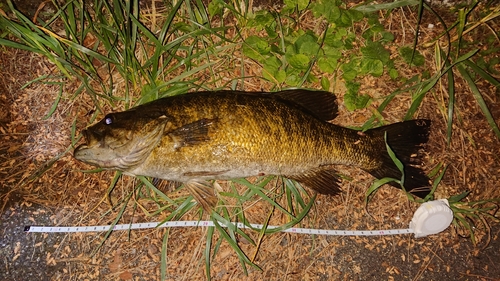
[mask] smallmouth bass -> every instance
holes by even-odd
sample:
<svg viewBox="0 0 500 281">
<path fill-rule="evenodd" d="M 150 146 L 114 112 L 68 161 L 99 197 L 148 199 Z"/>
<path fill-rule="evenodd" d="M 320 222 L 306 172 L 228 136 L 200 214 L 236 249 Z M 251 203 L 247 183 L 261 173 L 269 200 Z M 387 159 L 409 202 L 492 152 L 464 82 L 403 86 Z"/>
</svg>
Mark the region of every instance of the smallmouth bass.
<svg viewBox="0 0 500 281">
<path fill-rule="evenodd" d="M 229 91 L 198 92 L 159 99 L 122 112 L 108 114 L 99 122 L 82 131 L 87 142 L 75 148 L 74 157 L 83 162 L 106 169 L 123 171 L 125 174 L 147 176 L 179 182 L 183 182 L 198 202 L 207 210 L 216 205 L 216 198 L 208 180 L 223 180 L 253 176 L 280 175 L 294 180 L 322 194 L 336 194 L 341 191 L 335 165 L 349 165 L 356 166 L 378 178 L 388 177 L 400 179 L 402 175 L 388 154 L 383 136 L 387 135 L 387 143 L 404 165 L 405 180 L 404 185 L 406 190 L 419 197 L 425 197 L 430 191 L 429 179 L 421 169 L 416 166 L 420 163 L 418 152 L 429 137 L 430 120 L 420 119 L 401 122 L 368 130 L 363 132 L 343 127 L 326 122 L 336 117 L 336 97 L 330 92 L 303 90 L 286 90 L 272 93 Z"/>
</svg>

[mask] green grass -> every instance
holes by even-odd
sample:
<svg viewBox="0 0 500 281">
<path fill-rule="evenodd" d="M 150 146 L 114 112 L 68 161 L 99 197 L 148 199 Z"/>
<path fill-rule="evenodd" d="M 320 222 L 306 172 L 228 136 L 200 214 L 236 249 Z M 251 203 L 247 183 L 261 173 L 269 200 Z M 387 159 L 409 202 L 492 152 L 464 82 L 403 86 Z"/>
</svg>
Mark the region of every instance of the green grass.
<svg viewBox="0 0 500 281">
<path fill-rule="evenodd" d="M 342 103 L 350 111 L 368 108 L 374 101 L 372 96 L 359 92 L 364 77 L 378 78 L 387 74 L 401 89 L 384 96 L 371 117 L 361 129 L 367 129 L 385 122 L 382 113 L 397 96 L 411 94 L 412 103 L 404 118 L 413 119 L 424 100 L 443 79 L 447 80 L 449 98 L 446 107 L 448 144 L 453 136 L 453 121 L 456 117 L 455 102 L 457 75 L 465 81 L 491 128 L 500 139 L 500 132 L 483 97 L 477 81 L 485 81 L 498 88 L 500 84 L 494 77 L 493 60 L 489 59 L 488 53 L 466 43 L 462 37 L 500 15 L 498 6 L 480 12 L 476 3 L 457 10 L 458 19 L 440 37 L 429 43 L 420 44 L 415 36 L 414 46 L 398 46 L 397 56 L 391 57 L 388 47 L 394 44 L 394 35 L 380 23 L 380 11 L 388 15 L 395 9 L 406 5 L 417 10 L 419 17 L 426 12 L 438 14 L 422 1 L 406 0 L 377 5 L 367 4 L 348 9 L 340 0 L 286 0 L 282 11 L 251 11 L 248 0 L 242 5 L 237 1 L 211 1 L 206 8 L 201 1 L 178 1 L 174 6 L 167 1 L 164 7 L 142 13 L 138 1 L 94 1 L 92 6 L 79 1 L 69 1 L 60 7 L 54 0 L 57 9 L 55 13 L 33 22 L 15 9 L 8 0 L 8 17 L 0 16 L 0 45 L 29 51 L 45 57 L 59 69 L 60 73 L 33 82 L 47 82 L 64 77 L 69 81 L 78 80 L 78 86 L 71 98 L 77 100 L 84 94 L 90 96 L 96 109 L 88 123 L 93 123 L 97 117 L 105 113 L 104 107 L 127 108 L 166 96 L 181 94 L 191 90 L 228 88 L 244 90 L 244 79 L 255 79 L 274 90 L 293 87 L 333 89 L 337 81 L 344 81 L 346 88 Z M 295 182 L 280 178 L 274 191 L 267 190 L 274 178 L 262 178 L 252 183 L 243 179 L 230 182 L 231 190 L 221 193 L 219 207 L 210 217 L 217 225 L 208 229 L 205 253 L 206 275 L 210 279 L 210 264 L 223 242 L 232 247 L 246 272 L 247 266 L 257 267 L 252 258 L 239 247 L 238 236 L 251 242 L 258 252 L 259 240 L 255 241 L 245 232 L 235 227 L 221 228 L 220 224 L 231 225 L 231 221 L 250 223 L 245 216 L 245 206 L 257 198 L 270 206 L 269 216 L 287 218 L 280 229 L 258 230 L 260 236 L 299 224 L 315 201 Z M 188 213 L 201 210 L 190 195 L 172 199 L 156 188 L 147 178 L 140 177 L 136 188 L 120 203 L 120 210 L 114 223 L 118 222 L 131 198 L 140 198 L 154 203 L 156 208 L 151 210 L 134 199 L 133 204 L 149 216 L 168 213 L 166 220 L 179 220 Z M 455 222 L 469 230 L 473 238 L 473 229 L 466 218 L 481 219 L 492 209 L 479 207 L 495 201 L 484 200 L 474 204 L 457 203 L 465 198 L 457 198 L 452 205 L 457 216 Z M 425 59 L 416 47 L 421 45 L 434 48 L 434 63 L 439 71 L 425 75 L 419 75 L 406 79 L 401 74 L 396 64 L 401 63 L 408 67 L 423 67 Z M 240 68 L 241 75 L 228 80 L 218 73 L 224 70 L 233 72 L 234 60 L 252 60 L 257 68 L 257 77 L 249 77 L 242 62 Z M 166 252 L 169 232 L 166 231 L 162 252 L 162 279 L 166 276 Z M 436 189 L 446 170 L 440 163 L 434 169 Z M 64 153 L 70 152 L 79 139 L 74 124 L 71 132 L 72 143 Z M 32 180 L 49 169 L 59 158 L 55 158 L 31 177 Z M 374 182 L 367 194 L 367 205 L 370 194 L 389 179 Z M 311 14 L 316 20 L 316 26 L 307 25 L 303 20 L 305 14 Z M 57 110 L 58 102 L 63 94 L 62 89 L 47 117 Z M 108 193 L 113 190 L 121 174 L 117 173 L 109 188 Z M 234 19 L 237 28 L 225 24 L 228 18 Z M 438 42 L 441 37 L 448 39 L 444 49 Z M 225 200 L 237 202 L 229 207 Z"/>
<path fill-rule="evenodd" d="M 492 7 L 485 10 L 479 6 L 477 1 L 468 6 L 464 7 L 457 10 L 458 17 L 457 21 L 448 28 L 445 22 L 438 14 L 425 4 L 426 8 L 436 15 L 440 22 L 445 26 L 447 31 L 433 41 L 423 45 L 429 47 L 434 46 L 435 50 L 435 63 L 440 71 L 438 75 L 446 75 L 448 83 L 448 91 L 449 97 L 447 111 L 447 140 L 449 145 L 451 141 L 453 128 L 452 127 L 455 111 L 456 75 L 453 70 L 457 70 L 460 76 L 468 87 L 495 135 L 500 139 L 500 130 L 486 103 L 477 82 L 487 81 L 496 88 L 500 88 L 500 82 L 494 78 L 492 74 L 499 74 L 485 63 L 486 69 L 479 66 L 477 62 L 480 61 L 484 62 L 483 56 L 489 52 L 482 51 L 476 47 L 478 45 L 468 43 L 462 39 L 463 36 L 475 30 L 481 25 L 485 25 L 490 21 L 500 16 L 500 6 Z M 443 49 L 439 43 L 439 37 L 446 37 L 447 48 Z M 500 41 L 495 31 L 491 30 L 492 34 L 486 34 L 486 38 L 496 38 L 497 42 Z M 450 32 L 454 32 L 456 35 L 452 37 Z"/>
</svg>

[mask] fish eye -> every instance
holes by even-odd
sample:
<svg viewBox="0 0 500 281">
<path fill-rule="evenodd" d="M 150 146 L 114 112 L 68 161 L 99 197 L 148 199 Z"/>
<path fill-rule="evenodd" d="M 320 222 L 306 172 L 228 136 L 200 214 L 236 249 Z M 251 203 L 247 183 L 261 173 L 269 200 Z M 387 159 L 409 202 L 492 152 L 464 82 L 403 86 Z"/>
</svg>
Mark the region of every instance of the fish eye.
<svg viewBox="0 0 500 281">
<path fill-rule="evenodd" d="M 112 124 L 113 123 L 113 119 L 111 115 L 106 115 L 104 119 L 105 124 L 108 125 Z"/>
</svg>

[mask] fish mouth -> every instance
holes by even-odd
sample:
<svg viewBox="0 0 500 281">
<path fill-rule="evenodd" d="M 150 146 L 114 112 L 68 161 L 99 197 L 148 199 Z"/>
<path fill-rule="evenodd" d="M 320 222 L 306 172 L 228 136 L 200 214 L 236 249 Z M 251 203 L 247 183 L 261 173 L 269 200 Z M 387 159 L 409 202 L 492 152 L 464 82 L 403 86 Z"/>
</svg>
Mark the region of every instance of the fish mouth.
<svg viewBox="0 0 500 281">
<path fill-rule="evenodd" d="M 78 146 L 77 146 L 74 151 L 74 154 L 78 153 L 77 152 L 88 148 L 88 145 L 86 144 L 82 144 Z"/>
<path fill-rule="evenodd" d="M 73 156 L 78 159 L 79 152 L 80 152 L 89 148 L 90 137 L 90 133 L 87 129 L 83 129 L 81 133 L 83 135 L 84 139 L 84 143 L 82 144 L 81 144 L 75 148 Z"/>
</svg>

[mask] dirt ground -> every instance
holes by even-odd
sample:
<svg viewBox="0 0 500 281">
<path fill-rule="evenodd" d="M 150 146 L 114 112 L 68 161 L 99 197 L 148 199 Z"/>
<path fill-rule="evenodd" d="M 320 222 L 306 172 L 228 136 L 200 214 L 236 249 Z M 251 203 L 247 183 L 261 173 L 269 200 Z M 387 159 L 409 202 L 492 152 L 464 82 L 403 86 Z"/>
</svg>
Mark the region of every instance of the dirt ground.
<svg viewBox="0 0 500 281">
<path fill-rule="evenodd" d="M 70 134 L 73 122 L 78 131 L 88 125 L 88 103 L 72 100 L 73 81 L 64 87 L 64 94 L 54 115 L 48 119 L 44 118 L 58 95 L 58 84 L 27 83 L 43 75 L 58 73 L 56 67 L 39 56 L 22 51 L 2 48 L 0 54 L 0 280 L 160 280 L 162 255 L 166 256 L 166 280 L 206 280 L 204 252 L 207 228 L 184 228 L 117 231 L 104 241 L 104 233 L 27 233 L 23 231 L 25 225 L 55 225 L 78 226 L 111 224 L 118 213 L 118 209 L 111 209 L 104 197 L 114 173 L 85 174 L 80 171 L 90 168 L 73 159 Z M 236 254 L 224 242 L 213 259 L 210 275 L 215 280 L 500 280 L 500 224 L 491 222 L 486 228 L 478 224 L 475 230 L 477 244 L 473 244 L 464 229 L 453 226 L 438 234 L 418 239 L 409 234 L 390 236 L 358 237 L 305 235 L 280 233 L 264 236 L 259 249 L 241 239 L 240 245 L 248 256 L 253 257 L 260 270 L 251 267 L 245 275 Z M 473 98 L 465 94 L 458 96 L 457 108 L 462 120 L 455 125 L 454 138 L 449 149 L 446 144 L 446 129 L 438 96 L 444 87 L 437 87 L 435 96 L 428 96 L 418 116 L 433 120 L 431 138 L 427 146 L 426 164 L 428 169 L 440 162 L 448 164 L 448 170 L 437 192 L 437 198 L 446 198 L 470 189 L 471 193 L 466 202 L 500 197 L 498 182 L 500 173 L 500 142 L 490 130 Z M 369 215 L 363 206 L 364 194 L 373 178 L 355 169 L 346 168 L 345 172 L 353 179 L 343 185 L 344 192 L 336 197 L 319 195 L 312 210 L 299 227 L 350 230 L 407 228 L 418 205 L 408 201 L 400 191 L 386 186 L 376 194 L 369 206 Z M 147 215 L 130 203 L 120 223 L 160 221 L 169 214 Z M 343 108 L 335 122 L 347 126 L 360 125 L 371 115 L 370 110 L 348 112 Z M 500 93 L 484 82 L 483 93 L 496 120 L 500 120 Z M 123 199 L 138 182 L 132 178 L 124 176 L 112 194 L 113 202 Z M 399 87 L 393 81 L 382 79 L 365 83 L 378 91 L 391 92 Z M 398 121 L 408 104 L 408 97 L 386 111 L 390 120 Z M 266 207 L 250 209 L 248 216 L 253 222 L 263 223 L 269 214 Z M 395 31 L 399 44 L 408 44 L 412 38 Z M 199 214 L 187 213 L 183 219 L 199 219 Z M 59 159 L 46 171 L 42 168 L 55 158 Z M 257 239 L 259 233 L 251 233 L 252 238 Z"/>
</svg>

